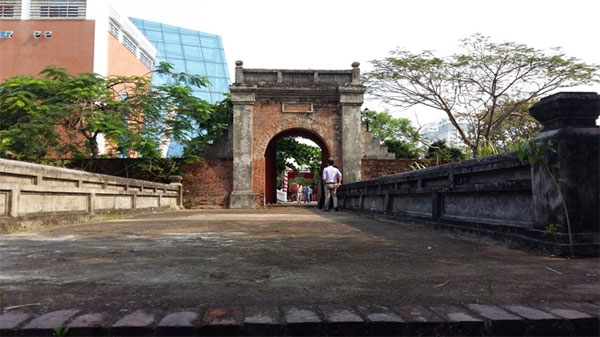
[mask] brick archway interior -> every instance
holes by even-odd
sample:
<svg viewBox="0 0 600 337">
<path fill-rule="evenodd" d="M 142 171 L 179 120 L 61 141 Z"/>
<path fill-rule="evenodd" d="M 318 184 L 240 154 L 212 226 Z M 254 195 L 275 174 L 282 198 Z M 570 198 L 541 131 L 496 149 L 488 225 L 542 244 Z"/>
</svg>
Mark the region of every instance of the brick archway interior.
<svg viewBox="0 0 600 337">
<path fill-rule="evenodd" d="M 326 145 L 324 140 L 318 135 L 308 130 L 302 129 L 290 129 L 279 133 L 272 138 L 268 144 L 265 153 L 265 204 L 273 204 L 277 202 L 276 185 L 277 172 L 276 163 L 276 145 L 279 140 L 291 137 L 301 137 L 309 139 L 319 146 L 321 150 L 321 155 L 322 167 L 324 167 L 327 160 L 330 156 L 330 152 Z"/>
</svg>

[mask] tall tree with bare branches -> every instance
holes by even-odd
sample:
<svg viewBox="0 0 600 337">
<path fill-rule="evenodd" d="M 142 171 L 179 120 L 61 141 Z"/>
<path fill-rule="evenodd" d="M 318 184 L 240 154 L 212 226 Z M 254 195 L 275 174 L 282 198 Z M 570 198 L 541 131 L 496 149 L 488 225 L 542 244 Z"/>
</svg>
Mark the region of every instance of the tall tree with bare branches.
<svg viewBox="0 0 600 337">
<path fill-rule="evenodd" d="M 463 52 L 446 57 L 438 57 L 431 51 L 424 51 L 416 54 L 408 51 L 399 49 L 391 52 L 389 57 L 372 61 L 373 69 L 365 75 L 365 83 L 369 89 L 369 93 L 389 104 L 406 108 L 417 105 L 422 105 L 445 112 L 467 146 L 477 155 L 485 144 L 493 145 L 495 135 L 502 130 L 507 120 L 525 106 L 557 89 L 600 82 L 599 70 L 600 66 L 583 62 L 576 58 L 566 56 L 558 47 L 547 52 L 514 42 L 492 43 L 489 37 L 476 34 L 461 41 L 460 46 Z M 467 120 L 470 126 L 470 131 L 464 129 L 457 121 L 462 118 Z"/>
</svg>

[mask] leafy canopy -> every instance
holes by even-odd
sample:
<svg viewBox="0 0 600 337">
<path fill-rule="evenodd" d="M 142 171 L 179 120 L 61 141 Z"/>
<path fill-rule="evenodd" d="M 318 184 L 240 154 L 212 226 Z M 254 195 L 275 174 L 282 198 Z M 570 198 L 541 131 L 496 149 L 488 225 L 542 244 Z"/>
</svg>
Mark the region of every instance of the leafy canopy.
<svg viewBox="0 0 600 337">
<path fill-rule="evenodd" d="M 491 144 L 515 113 L 533 101 L 557 89 L 599 82 L 598 65 L 584 63 L 576 58 L 567 56 L 557 48 L 547 52 L 514 42 L 492 43 L 488 37 L 476 34 L 461 41 L 460 46 L 463 52 L 446 57 L 439 57 L 430 51 L 415 53 L 400 49 L 391 52 L 389 57 L 372 61 L 373 70 L 365 75 L 365 81 L 371 94 L 392 105 L 408 107 L 420 104 L 445 112 L 466 145 L 472 149 L 475 156 L 484 144 Z M 463 129 L 457 121 L 460 117 L 467 120 L 471 129 L 470 133 Z"/>
<path fill-rule="evenodd" d="M 390 152 L 394 152 L 396 159 L 419 159 L 423 152 L 419 146 L 420 136 L 416 129 L 412 125 L 410 120 L 405 118 L 394 118 L 387 112 L 378 112 L 366 109 L 362 113 L 362 120 L 368 130 L 386 146 Z"/>
<path fill-rule="evenodd" d="M 284 138 L 277 141 L 276 148 L 277 186 L 282 187 L 282 179 L 284 171 L 293 170 L 297 172 L 303 167 L 314 173 L 316 178 L 318 177 L 321 166 L 321 149 L 317 147 L 311 146 L 300 142 L 294 138 Z"/>
<path fill-rule="evenodd" d="M 184 156 L 192 156 L 203 148 L 208 141 L 215 138 L 226 126 L 232 118 L 227 99 L 215 106 L 193 95 L 193 89 L 210 85 L 207 77 L 173 72 L 173 66 L 167 63 L 160 63 L 152 73 L 165 79 L 165 85 L 151 85 L 150 73 L 143 76 L 119 76 L 103 77 L 94 73 L 69 74 L 65 69 L 49 66 L 42 71 L 40 77 L 20 76 L 9 78 L 0 84 L 0 156 L 4 157 L 37 162 L 50 158 L 96 158 L 100 155 L 99 140 L 102 134 L 111 150 L 106 156 L 141 156 L 147 158 L 160 157 L 159 144 L 170 137 L 184 145 Z"/>
</svg>

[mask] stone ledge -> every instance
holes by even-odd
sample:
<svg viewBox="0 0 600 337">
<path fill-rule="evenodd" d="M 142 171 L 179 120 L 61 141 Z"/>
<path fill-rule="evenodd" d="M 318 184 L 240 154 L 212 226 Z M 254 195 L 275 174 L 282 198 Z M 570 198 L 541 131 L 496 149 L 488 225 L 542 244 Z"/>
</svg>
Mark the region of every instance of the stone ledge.
<svg viewBox="0 0 600 337">
<path fill-rule="evenodd" d="M 45 312 L 22 309 L 0 313 L 0 336 L 21 336 L 26 335 L 53 336 L 53 325 L 69 327 L 68 336 L 185 336 L 208 335 L 392 335 L 400 336 L 413 335 L 442 335 L 485 336 L 508 335 L 513 336 L 534 335 L 557 336 L 597 336 L 600 317 L 600 306 L 588 303 L 544 303 L 532 305 L 505 305 L 499 306 L 483 304 L 424 306 L 317 306 L 263 307 L 259 306 L 243 307 L 210 307 L 205 309 L 149 310 L 98 312 L 70 309 Z"/>
</svg>

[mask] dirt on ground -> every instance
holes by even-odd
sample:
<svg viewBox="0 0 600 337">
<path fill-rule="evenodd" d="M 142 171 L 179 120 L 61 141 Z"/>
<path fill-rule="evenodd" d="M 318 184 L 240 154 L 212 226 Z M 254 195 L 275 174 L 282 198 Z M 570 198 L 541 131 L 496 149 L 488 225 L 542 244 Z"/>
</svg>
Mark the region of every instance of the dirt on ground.
<svg viewBox="0 0 600 337">
<path fill-rule="evenodd" d="M 486 240 L 429 229 L 418 225 L 378 221 L 343 212 L 323 212 L 315 208 L 288 207 L 254 210 L 198 210 L 153 214 L 132 218 L 65 226 L 29 232 L 0 235 L 0 307 L 37 303 L 48 309 L 72 307 L 81 309 L 148 308 L 193 308 L 210 305 L 298 305 L 309 304 L 380 305 L 485 303 L 490 304 L 553 302 L 560 301 L 600 301 L 600 259 L 571 259 L 543 256 L 512 249 Z"/>
</svg>

